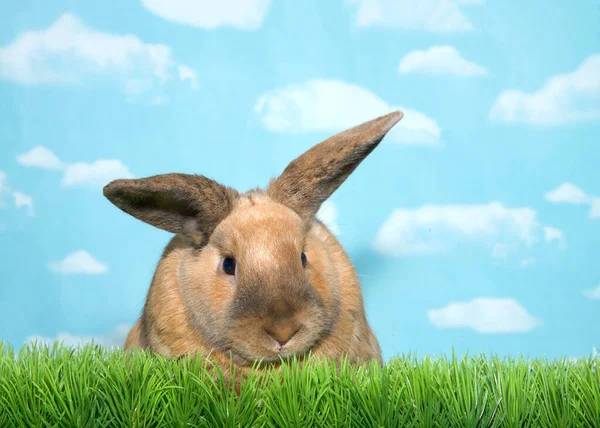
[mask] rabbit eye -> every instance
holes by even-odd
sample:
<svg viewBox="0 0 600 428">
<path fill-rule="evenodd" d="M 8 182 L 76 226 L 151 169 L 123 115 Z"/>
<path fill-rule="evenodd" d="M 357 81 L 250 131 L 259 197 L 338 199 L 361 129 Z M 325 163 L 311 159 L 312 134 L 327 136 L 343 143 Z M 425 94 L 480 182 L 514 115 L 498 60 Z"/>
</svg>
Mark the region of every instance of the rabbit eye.
<svg viewBox="0 0 600 428">
<path fill-rule="evenodd" d="M 223 261 L 223 269 L 226 274 L 230 275 L 234 275 L 235 273 L 236 263 L 234 258 L 232 257 L 225 257 Z"/>
<path fill-rule="evenodd" d="M 303 251 L 301 254 L 301 259 L 303 267 L 306 267 L 307 262 L 307 258 L 305 253 Z"/>
</svg>

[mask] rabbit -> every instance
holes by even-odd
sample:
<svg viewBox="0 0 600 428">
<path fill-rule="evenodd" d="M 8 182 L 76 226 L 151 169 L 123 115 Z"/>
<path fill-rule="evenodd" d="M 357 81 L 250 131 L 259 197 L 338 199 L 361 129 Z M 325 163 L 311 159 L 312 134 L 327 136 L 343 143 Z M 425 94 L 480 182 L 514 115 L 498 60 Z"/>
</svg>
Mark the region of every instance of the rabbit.
<svg viewBox="0 0 600 428">
<path fill-rule="evenodd" d="M 271 179 L 266 189 L 258 188 L 242 193 L 203 176 L 173 173 L 138 179 L 116 179 L 103 188 L 103 195 L 119 209 L 146 223 L 175 234 L 165 248 L 154 273 L 141 315 L 130 330 L 124 345 L 125 350 L 143 349 L 168 357 L 181 357 L 193 354 L 207 354 L 221 366 L 247 369 L 257 362 L 277 364 L 290 358 L 309 355 L 338 359 L 344 357 L 355 363 L 376 361 L 383 365 L 380 345 L 366 318 L 360 283 L 350 259 L 336 238 L 316 216 L 321 206 L 403 117 L 403 112 L 395 111 L 337 134 L 312 147 L 290 163 L 278 177 Z"/>
</svg>

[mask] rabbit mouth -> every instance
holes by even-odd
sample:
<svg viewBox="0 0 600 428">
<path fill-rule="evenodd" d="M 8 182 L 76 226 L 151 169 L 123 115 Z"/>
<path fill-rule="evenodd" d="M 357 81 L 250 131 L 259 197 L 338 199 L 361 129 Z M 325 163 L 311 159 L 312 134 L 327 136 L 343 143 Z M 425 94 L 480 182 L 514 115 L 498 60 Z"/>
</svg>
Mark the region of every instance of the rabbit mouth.
<svg viewBox="0 0 600 428">
<path fill-rule="evenodd" d="M 252 352 L 248 350 L 245 350 L 230 348 L 227 351 L 232 357 L 235 362 L 242 365 L 252 365 L 256 363 L 263 364 L 275 364 L 295 359 L 303 359 L 310 351 L 311 347 L 307 347 L 302 349 L 282 349 L 278 350 L 272 349 L 267 349 L 263 352 Z"/>
<path fill-rule="evenodd" d="M 276 318 L 264 316 L 248 317 L 241 320 L 235 320 L 228 330 L 227 341 L 227 348 L 239 364 L 249 365 L 262 362 L 274 363 L 295 358 L 302 358 L 320 343 L 319 342 L 329 333 L 327 324 L 319 310 L 313 309 L 296 315 L 282 318 Z"/>
<path fill-rule="evenodd" d="M 274 354 L 254 357 L 253 362 L 260 362 L 270 364 L 277 364 L 283 362 L 288 362 L 294 359 L 302 359 L 308 354 L 308 350 L 297 351 L 289 350 L 283 350 Z"/>
</svg>

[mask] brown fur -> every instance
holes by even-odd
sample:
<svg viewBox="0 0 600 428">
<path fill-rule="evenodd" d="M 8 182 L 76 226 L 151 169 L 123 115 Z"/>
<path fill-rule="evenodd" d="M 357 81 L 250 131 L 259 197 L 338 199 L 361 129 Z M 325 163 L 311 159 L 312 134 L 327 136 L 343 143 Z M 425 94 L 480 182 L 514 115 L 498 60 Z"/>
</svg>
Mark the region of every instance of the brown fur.
<svg viewBox="0 0 600 428">
<path fill-rule="evenodd" d="M 315 216 L 321 204 L 331 195 L 402 117 L 399 111 L 343 132 L 314 147 L 292 162 L 265 191 L 258 189 L 242 194 L 203 177 L 180 174 L 170 174 L 135 180 L 117 180 L 105 187 L 105 195 L 122 210 L 145 222 L 177 234 L 165 249 L 155 272 L 141 317 L 132 327 L 125 344 L 125 349 L 142 348 L 170 357 L 210 352 L 210 358 L 226 370 L 232 360 L 244 373 L 257 361 L 276 363 L 280 357 L 301 356 L 309 352 L 319 357 L 346 358 L 358 363 L 376 360 L 382 363 L 381 350 L 366 317 L 360 285 L 351 261 L 335 237 Z M 228 275 L 222 269 L 222 259 L 228 256 L 235 257 L 236 275 Z M 303 251 L 307 254 L 308 264 L 303 268 L 300 256 Z"/>
<path fill-rule="evenodd" d="M 267 193 L 276 200 L 280 201 L 296 211 L 304 218 L 309 218 L 315 215 L 321 205 L 344 181 L 366 156 L 374 150 L 386 134 L 404 115 L 400 112 L 395 112 L 362 124 L 335 135 L 316 145 L 289 164 L 279 178 L 272 180 Z"/>
<path fill-rule="evenodd" d="M 107 185 L 103 191 L 105 196 L 114 204 L 125 212 L 141 220 L 161 229 L 177 234 L 184 235 L 198 246 L 204 244 L 214 228 L 230 211 L 237 192 L 203 176 L 174 173 L 155 176 L 142 179 L 125 179 L 115 180 Z"/>
</svg>

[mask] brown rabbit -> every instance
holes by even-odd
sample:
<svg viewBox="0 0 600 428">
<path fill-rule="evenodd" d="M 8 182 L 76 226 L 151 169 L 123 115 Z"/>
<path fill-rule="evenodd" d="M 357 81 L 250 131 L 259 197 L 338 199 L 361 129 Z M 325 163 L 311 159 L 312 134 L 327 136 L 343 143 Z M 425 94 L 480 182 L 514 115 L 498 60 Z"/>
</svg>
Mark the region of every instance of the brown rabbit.
<svg viewBox="0 0 600 428">
<path fill-rule="evenodd" d="M 104 188 L 104 195 L 121 210 L 147 223 L 175 234 L 163 253 L 153 278 L 142 314 L 126 338 L 125 349 L 141 347 L 166 356 L 181 356 L 194 353 L 207 353 L 222 366 L 232 363 L 244 371 L 257 361 L 274 362 L 293 355 L 301 356 L 311 352 L 316 356 L 339 358 L 343 356 L 354 362 L 382 361 L 380 346 L 366 318 L 360 284 L 351 261 L 332 233 L 315 217 L 320 207 L 404 115 L 399 110 L 330 137 L 292 161 L 278 178 L 272 180 L 266 190 L 257 189 L 242 194 L 201 175 L 168 174 L 139 179 L 121 179 L 113 181 Z"/>
</svg>

